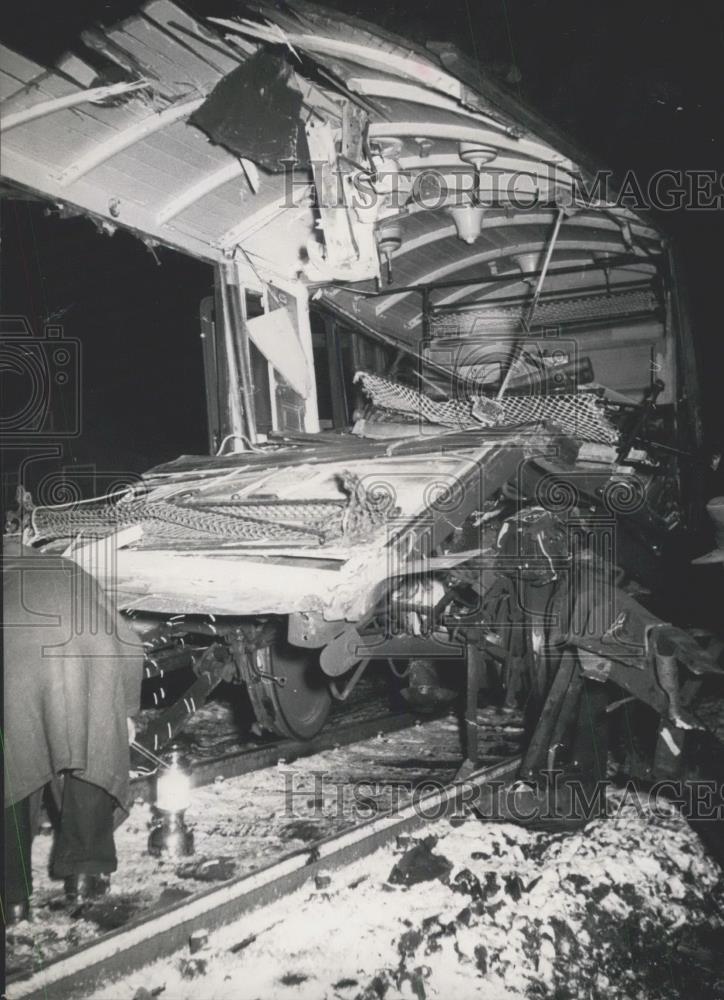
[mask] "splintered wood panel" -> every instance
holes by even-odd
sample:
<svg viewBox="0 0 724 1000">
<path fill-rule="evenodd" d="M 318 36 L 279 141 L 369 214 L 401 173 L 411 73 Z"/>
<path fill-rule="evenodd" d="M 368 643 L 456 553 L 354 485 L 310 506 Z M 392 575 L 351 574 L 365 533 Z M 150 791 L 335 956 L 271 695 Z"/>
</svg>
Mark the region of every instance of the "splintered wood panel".
<svg viewBox="0 0 724 1000">
<path fill-rule="evenodd" d="M 355 77 L 366 76 L 370 73 L 369 67 L 366 63 L 355 59 L 346 58 L 336 53 L 314 51 L 314 60 L 335 76 L 345 81 Z M 419 82 L 411 76 L 398 74 L 391 77 L 399 81 L 414 83 Z M 371 47 L 371 53 L 379 60 L 381 47 L 376 40 Z M 357 41 L 348 37 L 340 40 L 344 42 Z M 372 103 L 376 103 L 376 98 L 370 98 Z M 401 54 L 399 49 L 396 54 Z"/>
<path fill-rule="evenodd" d="M 125 52 L 150 75 L 163 81 L 165 85 L 193 85 L 204 89 L 218 80 L 221 76 L 215 69 L 185 49 L 147 20 L 140 18 L 132 20 L 124 29 L 111 32 L 109 36 L 110 40 Z"/>
<path fill-rule="evenodd" d="M 40 74 L 29 81 L 29 86 L 21 83 L 12 77 L 6 78 L 13 83 L 13 94 L 2 94 L 2 100 L 12 97 L 7 113 L 19 111 L 58 97 L 63 97 L 79 91 L 80 87 L 68 80 L 53 74 L 44 73 L 40 70 Z M 1 75 L 5 78 L 4 71 Z"/>
<path fill-rule="evenodd" d="M 224 69 L 216 65 L 210 58 L 194 51 L 187 41 L 177 40 L 172 33 L 143 16 L 131 23 L 116 41 L 144 65 L 149 65 L 162 74 L 164 79 L 171 81 L 175 80 L 185 83 L 193 81 L 199 84 L 204 89 L 215 84 L 224 74 Z"/>
<path fill-rule="evenodd" d="M 23 154 L 52 165 L 55 173 L 59 174 L 66 168 L 100 145 L 119 136 L 153 114 L 153 109 L 143 101 L 133 96 L 118 107 L 99 107 L 87 103 L 72 109 L 66 109 L 19 126 L 11 131 L 4 141 L 12 143 L 13 147 Z M 59 96 L 76 88 L 58 88 L 57 78 L 48 78 L 49 96 Z"/>
<path fill-rule="evenodd" d="M 153 100 L 148 97 L 132 93 L 125 101 L 112 106 L 100 105 L 88 103 L 81 105 L 83 115 L 100 130 L 110 129 L 117 133 L 121 133 L 128 129 L 166 109 L 169 105 L 166 101 Z M 189 99 L 193 99 L 194 94 L 188 94 Z M 182 95 L 178 101 L 184 100 Z"/>
<path fill-rule="evenodd" d="M 240 60 L 238 54 L 222 37 L 214 35 L 176 5 L 165 0 L 156 0 L 144 7 L 144 14 L 146 18 L 157 23 L 173 34 L 180 44 L 186 44 L 195 51 L 199 58 L 203 58 L 216 66 L 220 74 L 224 75 L 233 70 Z"/>
</svg>

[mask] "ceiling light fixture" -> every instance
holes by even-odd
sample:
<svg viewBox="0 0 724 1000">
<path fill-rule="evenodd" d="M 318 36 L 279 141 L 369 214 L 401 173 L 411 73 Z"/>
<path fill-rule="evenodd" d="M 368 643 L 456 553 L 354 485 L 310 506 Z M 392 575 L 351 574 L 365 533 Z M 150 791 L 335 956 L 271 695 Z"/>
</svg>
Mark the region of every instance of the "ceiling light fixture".
<svg viewBox="0 0 724 1000">
<path fill-rule="evenodd" d="M 388 285 L 392 283 L 392 277 L 391 258 L 393 253 L 400 249 L 402 242 L 402 227 L 400 222 L 388 222 L 379 228 L 376 235 L 378 248 L 380 255 L 386 259 Z"/>
<path fill-rule="evenodd" d="M 493 147 L 481 145 L 474 142 L 459 142 L 459 156 L 462 161 L 474 167 L 477 172 L 481 171 L 483 167 L 490 163 L 498 157 L 498 150 Z"/>
<path fill-rule="evenodd" d="M 481 233 L 485 207 L 470 200 L 466 200 L 456 204 L 448 206 L 447 210 L 452 217 L 456 228 L 458 237 L 466 243 L 472 245 Z"/>
</svg>

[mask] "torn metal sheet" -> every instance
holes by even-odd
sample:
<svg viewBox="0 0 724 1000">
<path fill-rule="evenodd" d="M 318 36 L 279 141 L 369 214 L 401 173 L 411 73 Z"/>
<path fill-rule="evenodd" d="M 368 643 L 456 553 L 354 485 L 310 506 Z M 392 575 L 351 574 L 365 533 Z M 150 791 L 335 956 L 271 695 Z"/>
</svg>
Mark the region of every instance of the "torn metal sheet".
<svg viewBox="0 0 724 1000">
<path fill-rule="evenodd" d="M 438 547 L 442 539 L 513 472 L 524 456 L 525 436 L 511 434 L 499 441 L 476 434 L 447 452 L 423 441 L 419 454 L 367 457 L 356 447 L 346 457 L 314 464 L 285 465 L 284 454 L 271 455 L 272 467 L 255 469 L 254 459 L 238 461 L 238 471 L 199 478 L 187 475 L 183 490 L 160 486 L 113 504 L 83 505 L 75 509 L 34 507 L 29 523 L 33 538 L 44 543 L 81 536 L 108 536 L 106 563 L 95 565 L 95 575 L 106 579 L 122 608 L 176 614 L 260 615 L 317 612 L 327 620 L 357 621 L 368 612 L 391 576 L 402 574 L 407 561 Z M 118 530 L 141 526 L 142 536 L 118 547 Z M 452 507 L 439 510 L 441 493 Z"/>
<path fill-rule="evenodd" d="M 305 159 L 307 150 L 299 148 L 300 121 L 299 116 L 302 105 L 302 94 L 291 83 L 292 71 L 288 63 L 277 55 L 260 50 L 220 81 L 202 105 L 190 116 L 189 123 L 199 128 L 215 142 L 237 155 L 249 158 L 271 172 L 284 171 L 286 162 L 298 160 L 300 151 Z"/>
<path fill-rule="evenodd" d="M 246 321 L 246 325 L 250 338 L 279 373 L 302 398 L 306 398 L 310 391 L 310 375 L 305 354 L 301 345 L 293 320 L 286 309 L 276 309 L 266 314 Z"/>
</svg>

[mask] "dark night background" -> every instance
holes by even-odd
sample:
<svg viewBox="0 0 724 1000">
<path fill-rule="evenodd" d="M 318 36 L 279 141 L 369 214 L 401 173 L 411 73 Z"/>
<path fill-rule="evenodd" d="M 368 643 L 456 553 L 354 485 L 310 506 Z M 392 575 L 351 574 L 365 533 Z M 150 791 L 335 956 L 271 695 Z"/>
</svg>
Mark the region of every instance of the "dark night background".
<svg viewBox="0 0 724 1000">
<path fill-rule="evenodd" d="M 622 173 L 632 168 L 644 182 L 653 171 L 664 168 L 720 170 L 722 163 L 722 67 L 724 63 L 724 7 L 719 0 L 700 0 L 688 6 L 674 0 L 637 0 L 599 4 L 554 0 L 446 0 L 368 0 L 334 0 L 328 6 L 365 17 L 414 41 L 441 40 L 453 42 L 586 148 L 600 164 Z M 99 236 L 91 223 L 83 219 L 59 220 L 38 203 L 3 201 L 2 312 L 27 315 L 38 330 L 48 318 L 62 323 L 67 336 L 80 338 L 83 346 L 83 434 L 66 449 L 66 462 L 137 471 L 182 452 L 205 451 L 206 435 L 198 325 L 198 301 L 210 290 L 210 268 L 160 247 L 158 262 L 138 240 L 119 231 L 114 237 Z M 702 368 L 707 436 L 715 445 L 722 436 L 724 348 L 721 296 L 724 212 L 683 210 L 667 214 L 664 222 L 683 250 Z M 88 25 L 115 22 L 141 5 L 133 0 L 64 0 L 60 3 L 25 0 L 6 5 L 2 28 L 5 43 L 44 64 L 56 60 Z M 234 13 L 233 3 L 202 0 L 187 6 L 205 15 Z"/>
</svg>

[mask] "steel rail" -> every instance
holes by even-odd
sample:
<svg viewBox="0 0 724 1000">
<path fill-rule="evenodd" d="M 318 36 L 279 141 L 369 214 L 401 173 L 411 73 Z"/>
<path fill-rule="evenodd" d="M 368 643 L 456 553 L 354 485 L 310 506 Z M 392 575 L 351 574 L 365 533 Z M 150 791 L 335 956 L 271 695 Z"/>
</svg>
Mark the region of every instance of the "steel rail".
<svg viewBox="0 0 724 1000">
<path fill-rule="evenodd" d="M 134 922 L 31 973 L 8 978 L 7 996 L 12 1000 L 76 1000 L 91 996 L 102 985 L 185 948 L 192 933 L 202 929 L 212 932 L 236 920 L 246 913 L 264 906 L 297 890 L 322 870 L 336 870 L 369 855 L 401 834 L 410 832 L 455 810 L 466 799 L 466 791 L 485 792 L 486 815 L 493 819 L 506 817 L 495 808 L 502 786 L 514 779 L 520 767 L 520 755 L 471 773 L 464 782 L 455 782 L 420 798 L 403 809 L 379 815 L 346 831 L 306 846 L 255 872 L 238 878 Z"/>
</svg>

